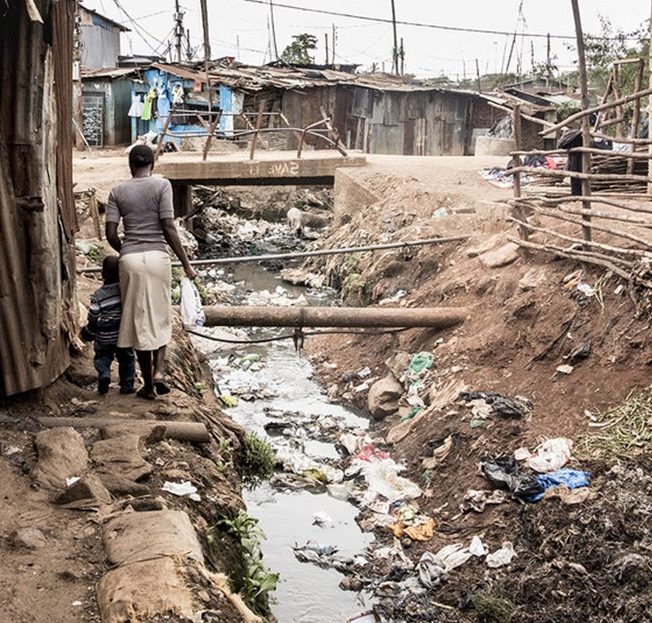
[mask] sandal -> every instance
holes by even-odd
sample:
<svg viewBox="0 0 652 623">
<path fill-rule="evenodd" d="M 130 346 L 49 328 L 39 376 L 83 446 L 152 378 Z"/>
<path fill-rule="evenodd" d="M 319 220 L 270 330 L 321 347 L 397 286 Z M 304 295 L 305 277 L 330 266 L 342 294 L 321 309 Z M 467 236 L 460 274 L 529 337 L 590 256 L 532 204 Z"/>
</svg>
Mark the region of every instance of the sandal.
<svg viewBox="0 0 652 623">
<path fill-rule="evenodd" d="M 171 393 L 171 389 L 164 381 L 160 380 L 159 380 L 154 382 L 154 388 L 155 390 L 157 395 L 165 395 Z"/>
<path fill-rule="evenodd" d="M 143 399 L 150 400 L 156 400 L 156 393 L 153 388 L 149 389 L 145 387 L 143 387 L 136 392 L 136 397 Z"/>
</svg>

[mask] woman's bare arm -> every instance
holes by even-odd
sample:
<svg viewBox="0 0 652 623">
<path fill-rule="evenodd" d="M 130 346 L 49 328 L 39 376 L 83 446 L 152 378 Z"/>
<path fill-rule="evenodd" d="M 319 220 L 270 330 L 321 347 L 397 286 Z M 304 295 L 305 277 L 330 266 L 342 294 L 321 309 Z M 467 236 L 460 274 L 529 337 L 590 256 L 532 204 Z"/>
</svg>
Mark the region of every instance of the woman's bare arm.
<svg viewBox="0 0 652 623">
<path fill-rule="evenodd" d="M 118 224 L 114 222 L 107 222 L 105 226 L 105 235 L 108 242 L 113 249 L 119 253 L 121 250 L 122 242 L 118 234 Z"/>
<path fill-rule="evenodd" d="M 182 265 L 186 275 L 189 279 L 194 279 L 197 275 L 195 271 L 191 265 L 184 248 L 181 243 L 173 218 L 161 218 L 161 223 L 165 240 L 175 253 Z"/>
</svg>

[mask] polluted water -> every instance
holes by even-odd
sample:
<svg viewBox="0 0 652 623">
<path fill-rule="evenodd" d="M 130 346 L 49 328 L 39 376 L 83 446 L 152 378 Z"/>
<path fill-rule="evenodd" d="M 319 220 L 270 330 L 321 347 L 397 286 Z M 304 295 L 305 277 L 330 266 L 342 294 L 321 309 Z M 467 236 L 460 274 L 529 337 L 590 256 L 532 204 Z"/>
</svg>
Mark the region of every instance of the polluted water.
<svg viewBox="0 0 652 623">
<path fill-rule="evenodd" d="M 370 600 L 366 594 L 342 590 L 339 585 L 344 576 L 335 569 L 298 561 L 294 548 L 333 550 L 344 560 L 358 557 L 373 540 L 373 535 L 361 531 L 355 520 L 359 509 L 334 492 L 343 477 L 338 467 L 340 456 L 334 444 L 342 431 L 359 431 L 368 428 L 369 421 L 330 401 L 313 375 L 311 363 L 296 351 L 291 339 L 260 344 L 220 344 L 193 337 L 197 347 L 208 355 L 219 392 L 233 397 L 233 407 L 228 410 L 229 415 L 248 430 L 269 442 L 282 466 L 271 480 L 244 494 L 247 512 L 257 519 L 266 538 L 261 544 L 265 565 L 280 576 L 278 587 L 271 597 L 271 610 L 280 623 L 324 623 L 343 622 L 370 607 Z M 327 290 L 309 290 L 288 285 L 259 265 L 247 264 L 218 272 L 217 279 L 238 286 L 232 291 L 234 304 L 289 305 L 293 304 L 328 305 L 332 303 L 332 293 Z M 222 329 L 202 329 L 229 339 L 252 340 L 291 334 L 293 329 Z M 324 483 L 336 483 L 333 488 Z"/>
</svg>

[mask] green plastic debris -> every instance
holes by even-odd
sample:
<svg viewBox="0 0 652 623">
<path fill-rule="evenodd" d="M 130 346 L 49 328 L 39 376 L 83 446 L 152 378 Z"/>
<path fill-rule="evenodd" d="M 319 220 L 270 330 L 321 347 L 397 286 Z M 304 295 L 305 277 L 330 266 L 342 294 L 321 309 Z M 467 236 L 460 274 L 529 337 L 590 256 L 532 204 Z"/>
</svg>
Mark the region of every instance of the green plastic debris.
<svg viewBox="0 0 652 623">
<path fill-rule="evenodd" d="M 410 375 L 420 375 L 423 371 L 431 369 L 434 362 L 433 354 L 424 351 L 414 354 L 410 363 L 409 372 Z"/>
<path fill-rule="evenodd" d="M 401 423 L 409 420 L 415 417 L 419 412 L 423 410 L 423 408 L 419 406 L 412 406 L 406 415 L 405 415 L 400 419 Z"/>
<path fill-rule="evenodd" d="M 470 422 L 470 428 L 474 429 L 477 428 L 485 428 L 488 424 L 488 423 L 487 419 L 482 418 L 484 419 L 475 419 Z"/>
</svg>

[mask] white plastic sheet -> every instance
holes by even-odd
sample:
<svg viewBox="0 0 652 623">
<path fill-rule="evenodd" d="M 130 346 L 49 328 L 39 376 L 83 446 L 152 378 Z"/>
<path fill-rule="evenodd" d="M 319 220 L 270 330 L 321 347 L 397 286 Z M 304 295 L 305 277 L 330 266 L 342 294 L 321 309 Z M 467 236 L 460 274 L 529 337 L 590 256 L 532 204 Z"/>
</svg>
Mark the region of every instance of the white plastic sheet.
<svg viewBox="0 0 652 623">
<path fill-rule="evenodd" d="M 536 449 L 536 455 L 531 457 L 528 461 L 529 467 L 540 473 L 546 473 L 556 471 L 564 467 L 572 457 L 572 448 L 573 444 L 572 440 L 565 438 L 554 438 L 544 442 Z"/>
</svg>

